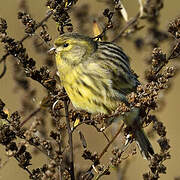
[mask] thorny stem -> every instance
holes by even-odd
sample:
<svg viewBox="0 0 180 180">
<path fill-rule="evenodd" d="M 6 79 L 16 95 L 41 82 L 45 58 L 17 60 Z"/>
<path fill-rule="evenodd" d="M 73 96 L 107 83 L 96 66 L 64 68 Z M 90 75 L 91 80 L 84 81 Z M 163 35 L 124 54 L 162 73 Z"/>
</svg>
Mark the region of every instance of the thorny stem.
<svg viewBox="0 0 180 180">
<path fill-rule="evenodd" d="M 68 141 L 70 148 L 70 158 L 69 156 L 70 162 L 70 168 L 69 173 L 70 171 L 71 180 L 75 180 L 74 171 L 74 163 L 73 152 L 73 148 L 72 133 L 70 123 L 68 113 L 68 104 L 66 98 L 64 101 L 64 105 L 65 111 L 66 121 L 68 132 L 69 139 Z"/>
<path fill-rule="evenodd" d="M 130 26 L 134 24 L 138 19 L 140 17 L 140 13 L 138 13 L 135 17 L 128 21 L 126 25 L 125 24 L 124 28 L 122 28 L 118 36 L 114 39 L 111 41 L 113 42 L 117 41 L 121 36 L 129 27 Z"/>
</svg>

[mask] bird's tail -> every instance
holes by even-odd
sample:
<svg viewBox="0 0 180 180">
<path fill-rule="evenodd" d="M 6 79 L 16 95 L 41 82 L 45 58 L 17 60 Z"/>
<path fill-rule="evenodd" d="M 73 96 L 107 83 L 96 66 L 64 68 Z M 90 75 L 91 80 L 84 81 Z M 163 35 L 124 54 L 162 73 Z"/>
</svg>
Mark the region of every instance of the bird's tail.
<svg viewBox="0 0 180 180">
<path fill-rule="evenodd" d="M 141 122 L 142 120 L 140 116 L 140 109 L 138 108 L 132 108 L 130 112 L 125 113 L 124 118 L 125 119 L 123 119 L 127 126 L 132 127 L 130 128 L 134 129 L 133 134 L 135 138 L 137 144 L 144 159 L 149 159 L 151 154 L 152 156 L 154 153 L 154 151 L 151 144 L 146 136 L 144 131 L 141 127 Z"/>
<path fill-rule="evenodd" d="M 137 144 L 144 159 L 149 159 L 151 154 L 152 156 L 154 153 L 154 151 L 150 142 L 144 132 L 143 129 L 139 129 L 135 131 L 134 134 L 136 141 Z"/>
<path fill-rule="evenodd" d="M 131 127 L 133 131 L 133 135 L 139 148 L 142 155 L 144 159 L 149 159 L 151 154 L 152 156 L 154 153 L 153 147 L 148 139 L 148 138 L 145 134 L 144 130 L 141 127 L 141 118 L 139 114 L 140 110 L 139 108 L 132 108 L 130 112 L 126 112 L 124 115 L 119 117 L 113 118 L 108 119 L 107 125 L 109 126 L 112 122 L 116 122 L 122 119 L 127 126 L 127 127 Z"/>
</svg>

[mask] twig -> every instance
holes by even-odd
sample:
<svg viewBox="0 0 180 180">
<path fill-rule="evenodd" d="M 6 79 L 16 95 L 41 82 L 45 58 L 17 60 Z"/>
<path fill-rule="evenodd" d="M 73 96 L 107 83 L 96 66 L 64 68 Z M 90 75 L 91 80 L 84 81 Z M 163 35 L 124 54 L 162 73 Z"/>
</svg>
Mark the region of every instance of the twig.
<svg viewBox="0 0 180 180">
<path fill-rule="evenodd" d="M 61 167 L 60 165 L 58 166 L 59 170 L 59 180 L 62 180 L 62 176 Z"/>
<path fill-rule="evenodd" d="M 179 56 L 180 52 L 175 56 L 173 56 L 173 55 L 177 49 L 177 48 L 180 44 L 180 39 L 175 46 L 174 45 L 173 49 L 170 54 L 168 58 L 166 59 L 168 60 L 176 58 Z"/>
<path fill-rule="evenodd" d="M 1 79 L 4 75 L 6 71 L 6 66 L 5 62 L 6 58 L 11 54 L 7 53 L 6 54 L 2 56 L 0 60 L 0 65 L 4 60 L 4 64 L 3 71 L 0 75 L 0 77 Z M 43 23 L 47 21 L 51 16 L 53 13 L 52 9 L 51 11 L 49 11 L 47 15 L 44 19 L 43 18 L 39 24 L 37 24 L 37 26 L 35 27 L 35 31 L 36 30 L 43 25 Z M 26 34 L 19 42 L 21 43 L 28 38 L 31 34 Z"/>
<path fill-rule="evenodd" d="M 106 174 L 109 169 L 109 166 L 103 170 L 104 171 L 100 173 L 95 179 L 95 180 L 99 180 L 103 175 L 107 175 Z"/>
<path fill-rule="evenodd" d="M 6 61 L 5 60 L 2 60 L 3 58 L 0 60 L 0 64 L 3 61 L 4 62 L 3 69 L 2 73 L 0 74 L 0 80 L 4 75 L 6 73 L 7 67 L 6 67 Z M 4 57 L 4 56 L 3 56 Z"/>
<path fill-rule="evenodd" d="M 120 133 L 122 130 L 124 126 L 124 122 L 120 127 L 116 134 L 114 136 L 111 140 L 110 142 L 109 140 L 109 142 L 105 147 L 99 156 L 98 160 L 99 158 L 99 161 L 102 157 L 107 151 L 110 146 L 114 141 Z"/>
<path fill-rule="evenodd" d="M 47 21 L 51 16 L 53 13 L 52 9 L 51 11 L 49 11 L 47 15 L 44 19 L 43 18 L 39 24 L 37 24 L 37 26 L 35 27 L 35 31 L 36 30 L 43 25 L 43 23 Z M 20 41 L 20 43 L 27 39 L 30 35 L 31 34 L 28 34 L 24 36 Z"/>
<path fill-rule="evenodd" d="M 68 132 L 69 139 L 70 153 L 70 158 L 69 156 L 70 162 L 70 168 L 69 173 L 70 171 L 71 180 L 75 180 L 74 171 L 74 163 L 73 152 L 73 148 L 72 133 L 70 123 L 68 113 L 68 104 L 66 98 L 64 101 L 64 105 L 65 111 L 66 121 Z"/>
<path fill-rule="evenodd" d="M 124 122 L 120 127 L 116 134 L 115 134 L 111 140 L 111 141 L 108 142 L 108 143 L 103 150 L 96 161 L 94 162 L 88 170 L 87 172 L 91 172 L 95 167 L 96 166 L 98 165 L 100 160 L 107 151 L 110 146 L 114 141 L 120 133 L 122 130 L 124 126 Z"/>
<path fill-rule="evenodd" d="M 38 108 L 29 115 L 25 120 L 21 122 L 20 127 L 21 127 L 30 119 L 38 113 L 41 109 L 40 107 Z"/>
<path fill-rule="evenodd" d="M 35 144 L 26 140 L 25 138 L 22 138 L 26 141 L 36 149 L 38 150 L 46 156 L 51 160 L 54 160 L 54 156 L 48 152 L 46 151 L 41 147 L 42 148 L 39 147 Z M 22 139 L 20 136 L 18 137 L 21 139 Z"/>
<path fill-rule="evenodd" d="M 173 55 L 180 43 L 180 41 L 178 41 L 176 45 L 175 45 L 171 51 L 171 52 L 167 59 L 167 64 L 169 60 L 177 58 L 179 55 L 178 53 L 176 56 L 173 56 Z M 154 73 L 156 73 L 156 76 L 165 65 L 165 63 L 164 63 L 160 66 L 159 66 L 158 70 Z"/>
<path fill-rule="evenodd" d="M 111 41 L 113 42 L 117 41 L 122 35 L 129 27 L 130 26 L 134 24 L 138 19 L 140 17 L 140 13 L 137 14 L 137 15 L 127 22 L 127 24 L 123 27 L 125 28 L 122 28 L 118 36 L 114 39 Z"/>
<path fill-rule="evenodd" d="M 103 131 L 100 129 L 94 124 L 92 124 L 94 128 L 95 126 L 95 128 L 98 132 L 103 133 L 104 136 L 109 143 L 110 141 L 108 137 L 105 133 L 103 129 Z"/>
<path fill-rule="evenodd" d="M 26 167 L 22 167 L 19 163 L 19 167 L 20 167 L 26 171 L 29 175 L 30 177 L 34 177 L 33 176 L 32 172 Z M 19 159 L 15 156 L 13 157 L 20 163 Z M 35 178 L 33 178 L 33 179 L 34 179 Z"/>
<path fill-rule="evenodd" d="M 75 129 L 81 125 L 84 124 L 92 122 L 92 120 L 86 120 L 82 122 L 81 122 L 74 127 L 73 126 L 71 131 L 74 132 Z"/>
<path fill-rule="evenodd" d="M 102 132 L 107 141 L 110 142 L 109 138 L 108 137 L 103 130 Z"/>
<path fill-rule="evenodd" d="M 59 180 L 63 180 L 62 169 L 62 160 L 59 164 L 58 169 Z M 61 153 L 59 154 L 63 154 L 62 149 L 62 147 L 61 140 L 57 142 L 58 146 L 58 150 L 59 149 L 58 151 Z"/>
</svg>

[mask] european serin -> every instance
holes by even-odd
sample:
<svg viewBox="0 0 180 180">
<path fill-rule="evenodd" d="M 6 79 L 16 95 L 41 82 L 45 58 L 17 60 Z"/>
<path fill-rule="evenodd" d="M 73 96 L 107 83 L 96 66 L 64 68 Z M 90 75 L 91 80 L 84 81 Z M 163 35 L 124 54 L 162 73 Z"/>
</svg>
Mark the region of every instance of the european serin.
<svg viewBox="0 0 180 180">
<path fill-rule="evenodd" d="M 74 33 L 70 33 L 68 34 L 64 34 L 58 37 L 54 42 L 55 46 L 55 54 L 57 67 L 60 77 L 61 82 L 67 93 L 74 107 L 80 109 L 85 110 L 91 113 L 102 113 L 109 114 L 118 107 L 119 102 L 123 102 L 128 106 L 126 95 L 132 91 L 136 91 L 136 87 L 140 84 L 136 76 L 132 73 L 129 62 L 128 58 L 121 48 L 114 44 L 109 42 L 98 42 L 93 39 L 86 36 L 81 35 Z M 149 158 L 149 153 L 152 154 L 154 153 L 153 149 L 148 139 L 145 135 L 143 130 L 140 128 L 136 130 L 134 135 L 137 143 L 144 158 Z M 134 107 L 130 112 L 127 113 L 124 120 L 127 125 L 130 126 L 135 123 L 140 124 L 139 109 Z"/>
</svg>

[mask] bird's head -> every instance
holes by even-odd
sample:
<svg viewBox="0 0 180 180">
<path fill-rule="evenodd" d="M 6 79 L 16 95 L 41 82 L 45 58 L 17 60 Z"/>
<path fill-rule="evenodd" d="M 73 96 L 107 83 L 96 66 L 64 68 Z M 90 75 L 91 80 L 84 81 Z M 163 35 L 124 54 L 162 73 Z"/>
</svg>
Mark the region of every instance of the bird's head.
<svg viewBox="0 0 180 180">
<path fill-rule="evenodd" d="M 55 52 L 56 56 L 56 60 L 57 66 L 62 66 L 60 65 L 64 64 L 72 66 L 70 67 L 78 65 L 80 63 L 85 60 L 87 60 L 87 56 L 88 58 L 96 49 L 97 43 L 91 38 L 81 35 L 74 33 L 68 33 L 60 36 L 55 40 L 54 45 Z"/>
</svg>

